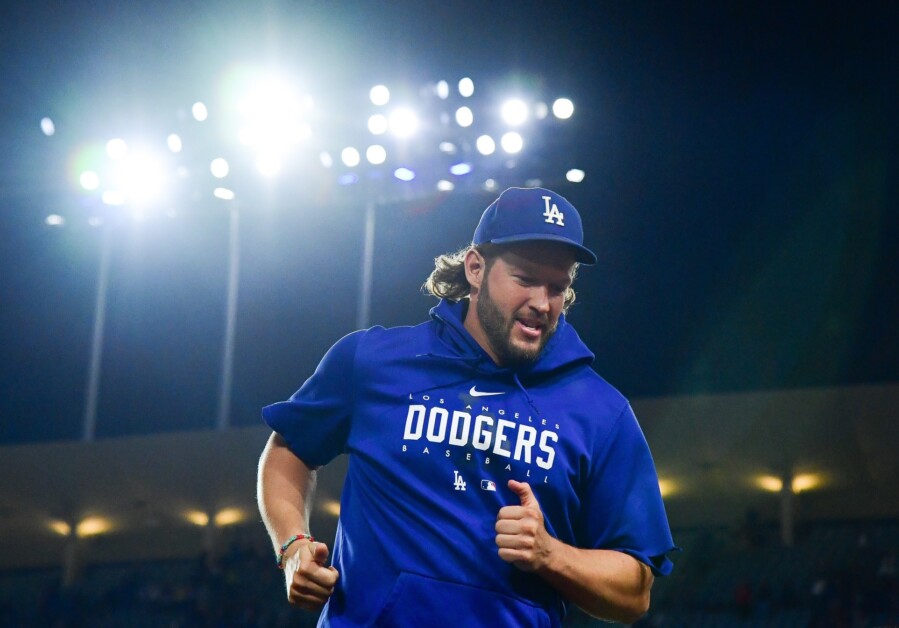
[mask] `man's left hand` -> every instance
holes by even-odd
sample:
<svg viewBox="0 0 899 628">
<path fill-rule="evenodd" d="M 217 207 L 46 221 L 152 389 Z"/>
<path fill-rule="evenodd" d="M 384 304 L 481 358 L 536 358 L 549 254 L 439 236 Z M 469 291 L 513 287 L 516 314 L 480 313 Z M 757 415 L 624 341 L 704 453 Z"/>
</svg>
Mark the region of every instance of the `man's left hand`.
<svg viewBox="0 0 899 628">
<path fill-rule="evenodd" d="M 495 528 L 497 534 L 495 540 L 500 558 L 527 572 L 534 572 L 548 561 L 554 540 L 546 530 L 543 515 L 539 504 L 529 484 L 509 479 L 508 486 L 520 499 L 520 505 L 506 506 L 499 510 Z"/>
</svg>

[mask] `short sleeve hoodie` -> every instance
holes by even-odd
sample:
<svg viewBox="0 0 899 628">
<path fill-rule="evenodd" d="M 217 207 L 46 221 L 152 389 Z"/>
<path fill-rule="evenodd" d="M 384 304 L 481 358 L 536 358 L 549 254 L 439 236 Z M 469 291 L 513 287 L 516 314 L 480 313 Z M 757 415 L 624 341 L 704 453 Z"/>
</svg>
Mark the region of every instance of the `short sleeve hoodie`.
<svg viewBox="0 0 899 628">
<path fill-rule="evenodd" d="M 548 533 L 571 546 L 620 550 L 649 565 L 656 575 L 667 575 L 673 566 L 666 554 L 674 549 L 649 448 L 628 401 L 591 368 L 594 357 L 563 317 L 537 361 L 522 369 L 498 368 L 462 325 L 467 304 L 443 301 L 431 310 L 431 320 L 415 327 L 373 328 L 348 335 L 332 346 L 314 373 L 289 400 L 264 407 L 263 419 L 309 467 L 321 466 L 343 453 L 350 456 L 332 562 L 342 576 L 320 619 L 319 626 L 560 626 L 568 603 L 537 575 L 526 573 L 498 558 L 494 527 L 499 508 L 520 502 L 507 485 L 509 478 L 529 483 L 542 508 Z"/>
</svg>

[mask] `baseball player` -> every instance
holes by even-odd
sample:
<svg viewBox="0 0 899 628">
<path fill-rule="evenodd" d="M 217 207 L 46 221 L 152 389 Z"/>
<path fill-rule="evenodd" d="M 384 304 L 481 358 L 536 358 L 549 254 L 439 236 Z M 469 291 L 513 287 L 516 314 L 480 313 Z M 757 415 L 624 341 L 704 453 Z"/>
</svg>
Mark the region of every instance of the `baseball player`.
<svg viewBox="0 0 899 628">
<path fill-rule="evenodd" d="M 594 357 L 564 317 L 575 296 L 572 287 L 578 266 L 595 264 L 596 255 L 584 246 L 581 217 L 561 195 L 543 188 L 509 188 L 483 212 L 470 246 L 457 253 L 438 257 L 424 288 L 440 300 L 422 325 L 389 329 L 375 327 L 349 334 L 330 348 L 314 373 L 289 400 L 264 407 L 263 418 L 274 431 L 259 461 L 258 503 L 285 577 L 289 602 L 321 613 L 318 626 L 560 626 L 570 603 L 597 617 L 630 624 L 646 612 L 654 576 L 670 573 L 673 544 L 650 451 L 628 401 L 591 368 Z M 343 453 L 350 456 L 334 550 L 311 538 L 308 523 L 317 468 Z"/>
</svg>

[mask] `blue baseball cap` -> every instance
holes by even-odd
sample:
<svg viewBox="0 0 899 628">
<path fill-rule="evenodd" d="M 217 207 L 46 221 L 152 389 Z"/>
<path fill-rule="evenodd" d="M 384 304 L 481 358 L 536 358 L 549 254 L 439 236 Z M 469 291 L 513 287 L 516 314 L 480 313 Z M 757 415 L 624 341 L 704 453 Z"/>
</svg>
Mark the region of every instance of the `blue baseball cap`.
<svg viewBox="0 0 899 628">
<path fill-rule="evenodd" d="M 472 243 L 478 245 L 487 243 L 500 244 L 533 241 L 555 241 L 569 246 L 574 252 L 576 261 L 585 265 L 594 265 L 597 261 L 596 255 L 583 245 L 583 228 L 581 219 L 576 209 L 561 195 L 544 188 L 520 188 L 514 187 L 506 190 L 485 210 L 475 231 Z"/>
</svg>

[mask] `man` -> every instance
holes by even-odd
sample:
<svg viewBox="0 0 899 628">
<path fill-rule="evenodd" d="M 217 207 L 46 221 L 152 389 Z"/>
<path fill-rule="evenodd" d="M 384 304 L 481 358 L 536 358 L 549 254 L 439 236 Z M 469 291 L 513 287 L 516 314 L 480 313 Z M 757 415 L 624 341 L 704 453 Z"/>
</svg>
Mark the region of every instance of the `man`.
<svg viewBox="0 0 899 628">
<path fill-rule="evenodd" d="M 627 400 L 592 370 L 593 356 L 563 316 L 575 297 L 571 286 L 579 264 L 595 264 L 596 256 L 584 246 L 581 219 L 574 207 L 558 194 L 542 188 L 510 188 L 485 210 L 469 247 L 453 255 L 440 256 L 424 288 L 441 299 L 427 323 L 407 328 L 372 328 L 345 336 L 329 350 L 315 372 L 289 400 L 266 407 L 262 415 L 274 432 L 259 462 L 259 506 L 286 578 L 289 601 L 308 610 L 324 607 L 319 626 L 560 626 L 570 601 L 596 617 L 630 623 L 647 611 L 653 576 L 669 573 L 672 566 L 665 554 L 674 549 L 650 452 Z M 332 566 L 327 546 L 308 538 L 307 526 L 316 469 L 341 453 L 350 454 Z"/>
</svg>

